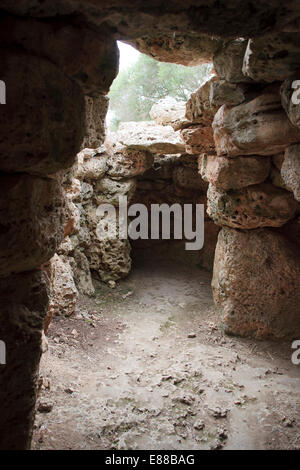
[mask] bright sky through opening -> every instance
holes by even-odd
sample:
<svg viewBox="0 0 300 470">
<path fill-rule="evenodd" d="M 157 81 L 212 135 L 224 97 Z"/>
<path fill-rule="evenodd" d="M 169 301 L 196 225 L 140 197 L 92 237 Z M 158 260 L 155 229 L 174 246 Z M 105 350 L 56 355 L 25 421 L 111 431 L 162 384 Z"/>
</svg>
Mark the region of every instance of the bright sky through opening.
<svg viewBox="0 0 300 470">
<path fill-rule="evenodd" d="M 140 52 L 139 52 L 131 46 L 126 44 L 119 41 L 117 43 L 119 48 L 120 54 L 120 63 L 119 61 L 120 66 L 120 70 L 125 69 L 134 63 L 138 58 L 140 54 Z"/>
</svg>

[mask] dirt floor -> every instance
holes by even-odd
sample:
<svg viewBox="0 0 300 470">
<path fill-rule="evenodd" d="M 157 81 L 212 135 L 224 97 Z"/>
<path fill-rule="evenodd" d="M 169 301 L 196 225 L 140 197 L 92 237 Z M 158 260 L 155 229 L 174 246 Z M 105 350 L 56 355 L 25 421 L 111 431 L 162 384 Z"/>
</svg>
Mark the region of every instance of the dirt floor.
<svg viewBox="0 0 300 470">
<path fill-rule="evenodd" d="M 82 298 L 76 315 L 70 318 L 57 317 L 51 324 L 48 335 L 49 349 L 42 357 L 41 372 L 41 388 L 33 442 L 33 449 L 190 449 L 300 449 L 300 368 L 291 363 L 291 343 L 280 344 L 225 337 L 219 329 L 219 318 L 214 309 L 210 287 L 211 274 L 195 266 L 187 266 L 161 260 L 140 257 L 128 279 L 119 282 L 114 289 L 98 282 L 95 298 Z"/>
</svg>

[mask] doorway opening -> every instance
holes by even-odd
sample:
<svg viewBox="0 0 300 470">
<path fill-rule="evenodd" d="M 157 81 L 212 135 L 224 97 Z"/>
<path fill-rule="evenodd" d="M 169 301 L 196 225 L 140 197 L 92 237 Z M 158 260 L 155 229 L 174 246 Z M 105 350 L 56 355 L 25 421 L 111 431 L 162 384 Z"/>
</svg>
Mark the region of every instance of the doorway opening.
<svg viewBox="0 0 300 470">
<path fill-rule="evenodd" d="M 200 449 L 279 448 L 291 446 L 295 435 L 288 426 L 282 436 L 282 416 L 291 425 L 297 403 L 294 395 L 287 401 L 284 395 L 298 384 L 284 346 L 225 336 L 219 325 L 219 316 L 214 306 L 210 287 L 214 252 L 219 229 L 206 215 L 204 245 L 202 250 L 185 251 L 185 240 L 111 240 L 100 242 L 95 238 L 97 207 L 100 203 L 110 203 L 119 211 L 118 196 L 126 195 L 131 204 L 142 204 L 149 208 L 153 204 L 206 204 L 207 184 L 199 174 L 198 165 L 199 144 L 195 145 L 192 134 L 200 129 L 192 124 L 187 146 L 183 145 L 180 134 L 189 128 L 180 115 L 181 104 L 171 95 L 167 100 L 176 109 L 164 108 L 163 116 L 152 106 L 158 103 L 152 102 L 147 114 L 139 114 L 139 121 L 127 117 L 121 122 L 111 109 L 108 115 L 108 133 L 105 148 L 81 151 L 76 175 L 81 187 L 72 186 L 75 234 L 69 233 L 69 238 L 58 254 L 72 267 L 77 288 L 86 289 L 79 295 L 72 316 L 54 316 L 48 331 L 49 348 L 42 359 L 40 384 L 41 388 L 33 444 L 35 449 Z M 65 276 L 61 287 L 68 289 L 65 298 L 70 303 L 74 290 Z M 130 108 L 120 99 L 130 90 L 125 88 L 116 101 L 125 113 Z M 283 386 L 281 371 L 284 367 L 290 377 Z M 141 111 L 141 104 L 132 106 L 134 114 Z M 271 444 L 268 439 L 270 425 L 273 430 Z M 207 146 L 208 136 L 203 133 L 203 143 Z M 280 395 L 274 396 L 274 386 Z M 260 421 L 253 416 L 263 416 Z M 140 102 L 146 102 L 147 95 Z"/>
</svg>

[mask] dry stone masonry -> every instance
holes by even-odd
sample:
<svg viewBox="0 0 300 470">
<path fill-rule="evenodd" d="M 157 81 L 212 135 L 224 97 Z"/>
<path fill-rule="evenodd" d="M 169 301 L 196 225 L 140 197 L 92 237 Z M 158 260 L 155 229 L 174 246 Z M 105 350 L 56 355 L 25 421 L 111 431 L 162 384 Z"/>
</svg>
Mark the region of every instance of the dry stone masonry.
<svg viewBox="0 0 300 470">
<path fill-rule="evenodd" d="M 63 175 L 63 184 L 66 197 L 66 219 L 64 233 L 64 239 L 50 263 L 50 275 L 52 290 L 51 300 L 46 322 L 47 327 L 54 314 L 71 316 L 74 312 L 79 293 L 93 296 L 94 290 L 92 278 L 96 277 L 105 282 L 118 280 L 128 275 L 131 269 L 131 246 L 128 240 L 118 239 L 100 240 L 97 235 L 97 225 L 102 221 L 97 212 L 98 205 L 111 203 L 119 214 L 119 196 L 126 196 L 129 203 L 143 203 L 150 209 L 151 203 L 181 203 L 206 203 L 206 192 L 209 184 L 204 181 L 198 171 L 197 159 L 192 155 L 168 152 L 179 152 L 185 149 L 179 131 L 174 131 L 169 124 L 171 120 L 177 128 L 178 119 L 173 120 L 173 113 L 183 106 L 170 98 L 153 106 L 152 115 L 156 113 L 158 122 L 164 121 L 164 126 L 153 121 L 123 123 L 120 127 L 118 133 L 108 135 L 103 146 L 94 149 L 85 148 L 77 155 L 75 163 L 70 170 Z M 207 218 L 207 228 L 208 248 L 197 254 L 194 261 L 201 264 L 208 269 L 212 269 L 218 227 Z M 178 257 L 184 257 L 184 241 L 171 245 L 170 251 L 174 253 L 179 250 Z M 111 222 L 107 213 L 105 220 L 109 227 Z M 143 247 L 143 241 L 138 241 L 133 245 Z M 164 118 L 169 112 L 168 119 Z M 146 241 L 145 246 L 150 246 Z"/>
<path fill-rule="evenodd" d="M 300 80 L 299 71 L 300 3 L 293 0 L 254 1 L 250 0 L 217 1 L 191 0 L 184 3 L 178 0 L 140 2 L 89 0 L 23 0 L 16 2 L 1 0 L 1 79 L 6 83 L 6 104 L 0 110 L 0 174 L 2 191 L 0 198 L 0 339 L 6 342 L 8 363 L 0 368 L 0 449 L 24 449 L 30 446 L 37 387 L 38 366 L 42 349 L 42 332 L 57 311 L 57 301 L 66 291 L 70 295 L 68 303 L 61 297 L 59 310 L 71 315 L 79 292 L 93 293 L 91 270 L 103 280 L 120 278 L 130 271 L 130 248 L 128 242 L 102 243 L 95 237 L 96 205 L 101 201 L 116 202 L 118 194 L 148 198 L 157 194 L 160 202 L 166 183 L 172 198 L 196 197 L 207 202 L 211 231 L 216 234 L 220 227 L 214 264 L 213 292 L 225 332 L 245 336 L 281 338 L 300 335 L 299 302 L 299 182 L 300 106 L 294 100 L 294 80 Z M 174 117 L 160 117 L 154 109 L 152 119 L 160 119 L 159 124 L 168 135 L 172 125 L 177 133 L 166 148 L 158 137 L 149 148 L 147 136 L 154 124 L 143 124 L 143 135 L 136 146 L 135 125 L 130 125 L 129 139 L 123 137 L 101 149 L 104 139 L 104 117 L 107 107 L 106 95 L 118 69 L 118 50 L 115 39 L 123 39 L 155 58 L 190 65 L 213 61 L 215 73 L 190 99 L 184 116 L 182 102 Z M 55 273 L 60 273 L 61 284 L 55 278 Z M 208 196 L 204 194 L 209 183 Z"/>
<path fill-rule="evenodd" d="M 214 132 L 215 152 L 211 155 L 202 155 L 199 159 L 199 168 L 202 175 L 210 184 L 208 191 L 208 214 L 219 225 L 223 227 L 219 235 L 216 251 L 212 286 L 215 302 L 221 313 L 225 333 L 259 337 L 274 337 L 294 336 L 300 333 L 299 290 L 299 237 L 299 144 L 300 138 L 298 122 L 299 108 L 292 103 L 293 90 L 291 77 L 295 76 L 295 70 L 299 65 L 299 34 L 282 34 L 278 36 L 251 39 L 247 41 L 228 41 L 214 56 L 214 68 L 222 80 L 219 86 L 215 83 L 211 89 L 211 100 L 220 106 L 215 115 L 212 125 Z M 217 89 L 221 90 L 216 100 Z"/>
</svg>

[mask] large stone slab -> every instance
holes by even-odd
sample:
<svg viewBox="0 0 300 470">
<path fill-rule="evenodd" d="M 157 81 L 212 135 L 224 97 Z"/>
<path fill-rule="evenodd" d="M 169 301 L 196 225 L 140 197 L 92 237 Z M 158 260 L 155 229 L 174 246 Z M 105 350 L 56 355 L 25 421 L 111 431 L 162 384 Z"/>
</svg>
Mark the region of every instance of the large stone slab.
<svg viewBox="0 0 300 470">
<path fill-rule="evenodd" d="M 169 154 L 184 153 L 185 149 L 184 144 L 179 133 L 176 133 L 171 126 L 160 126 L 152 121 L 144 121 L 142 122 L 129 122 L 121 123 L 117 135 L 117 140 L 122 144 L 132 149 L 148 151 L 152 153 L 165 153 Z"/>
<path fill-rule="evenodd" d="M 270 173 L 270 158 L 257 156 L 245 156 L 233 158 L 219 157 L 214 154 L 203 154 L 198 157 L 199 171 L 203 179 L 217 187 L 226 190 L 233 189 L 237 189 L 264 182 Z"/>
<path fill-rule="evenodd" d="M 212 104 L 210 99 L 211 89 L 212 85 L 218 81 L 218 77 L 214 75 L 204 82 L 202 86 L 192 94 L 186 104 L 186 119 L 192 123 L 198 123 L 206 126 L 210 125 L 218 108 Z"/>
<path fill-rule="evenodd" d="M 297 204 L 293 197 L 289 192 L 267 183 L 250 186 L 242 189 L 225 191 L 210 184 L 207 194 L 208 200 L 208 207 L 207 212 L 217 225 L 224 225 L 235 228 L 250 229 L 261 227 L 279 227 L 283 225 L 295 216 L 297 208 Z"/>
<path fill-rule="evenodd" d="M 109 101 L 107 97 L 102 95 L 97 95 L 93 96 L 85 96 L 85 105 L 86 125 L 85 136 L 84 140 L 82 144 L 82 148 L 89 148 L 96 149 L 102 145 L 105 139 L 106 128 L 105 121 L 108 108 Z"/>
<path fill-rule="evenodd" d="M 128 42 L 136 47 L 140 52 L 145 53 L 160 61 L 166 62 L 170 62 L 188 66 L 195 66 L 211 62 L 212 56 L 222 41 L 218 38 L 214 38 L 205 34 L 200 34 L 196 37 L 193 35 L 173 33 L 169 34 L 166 34 L 157 34 L 153 37 L 140 37 L 137 39 L 131 40 Z"/>
<path fill-rule="evenodd" d="M 190 52 L 189 40 L 195 43 L 195 54 L 207 53 L 207 42 L 202 42 L 203 33 L 215 37 L 253 37 L 275 31 L 286 29 L 298 30 L 299 4 L 293 0 L 285 0 L 284 6 L 277 0 L 264 1 L 253 4 L 253 0 L 232 0 L 229 5 L 227 0 L 222 0 L 212 3 L 205 0 L 190 0 L 185 3 L 180 0 L 170 0 L 167 4 L 152 2 L 148 4 L 146 11 L 144 4 L 139 1 L 135 1 L 130 5 L 122 0 L 116 0 L 111 4 L 97 0 L 87 2 L 82 0 L 20 0 L 14 3 L 10 0 L 2 0 L 1 5 L 2 9 L 16 15 L 25 16 L 35 15 L 42 18 L 61 16 L 80 18 L 85 22 L 90 22 L 92 27 L 98 26 L 101 31 L 107 23 L 112 27 L 117 36 L 129 40 L 133 38 L 142 38 L 146 53 L 154 54 L 147 42 L 157 41 L 156 51 L 159 55 L 159 48 L 165 49 L 167 54 L 176 54 L 177 49 L 186 49 Z M 174 40 L 170 47 L 167 39 Z M 156 57 L 165 60 L 163 54 Z M 161 45 L 165 38 L 166 44 Z"/>
<path fill-rule="evenodd" d="M 64 210 L 64 198 L 61 186 L 56 180 L 37 177 L 24 174 L 2 175 L 0 179 L 1 190 L 0 201 L 0 276 L 6 276 L 15 272 L 28 271 L 38 267 L 52 257 L 63 238 L 65 217 Z"/>
<path fill-rule="evenodd" d="M 102 218 L 97 211 L 97 206 L 91 203 L 86 209 L 86 213 L 87 224 L 90 235 L 90 240 L 85 250 L 85 254 L 88 260 L 90 268 L 93 272 L 99 276 L 102 281 L 117 280 L 127 276 L 131 269 L 131 260 L 130 255 L 131 247 L 128 239 L 123 239 L 119 238 L 118 213 L 118 208 L 116 209 L 117 221 L 117 226 L 115 226 L 115 217 L 111 214 L 105 214 Z M 112 236 L 111 226 L 117 229 L 114 237 L 104 238 L 99 238 L 97 228 L 99 223 L 103 227 L 108 227 L 108 230 Z"/>
<path fill-rule="evenodd" d="M 285 152 L 283 161 L 280 172 L 286 188 L 290 191 L 292 191 L 296 200 L 300 203 L 300 144 L 296 144 L 288 147 Z"/>
<path fill-rule="evenodd" d="M 228 156 L 232 157 L 242 155 L 273 155 L 282 152 L 287 146 L 300 140 L 300 130 L 293 126 L 282 108 L 279 95 L 271 90 L 264 93 L 249 102 L 241 104 L 233 108 L 222 106 L 215 116 L 213 123 L 214 137 L 217 153 L 220 156 Z"/>
<path fill-rule="evenodd" d="M 242 69 L 243 67 L 243 62 L 248 42 L 246 39 L 234 39 L 236 40 L 224 41 L 223 43 L 216 52 L 213 58 L 213 62 L 214 68 L 217 74 L 221 79 L 231 83 L 235 83 L 251 81 L 251 79 L 244 74 Z"/>
<path fill-rule="evenodd" d="M 186 153 L 193 155 L 197 155 L 204 152 L 209 152 L 207 153 L 214 152 L 215 146 L 212 127 L 209 124 L 208 126 L 201 124 L 197 125 L 194 125 L 185 129 L 181 130 L 181 135 L 183 140 L 185 144 L 185 149 Z"/>
<path fill-rule="evenodd" d="M 23 52 L 15 53 L 3 50 L 1 57 L 1 79 L 5 81 L 7 92 L 7 103 L 1 107 L 0 124 L 1 129 L 0 148 L 0 170 L 10 172 L 25 172 L 46 176 L 67 168 L 72 165 L 79 150 L 83 139 L 85 130 L 84 119 L 85 114 L 84 99 L 81 88 L 58 68 L 49 61 L 39 57 L 27 55 Z"/>
<path fill-rule="evenodd" d="M 44 322 L 48 307 L 49 297 L 49 280 L 45 272 L 37 270 L 13 275 L 1 279 L 0 288 L 0 336 L 6 347 L 6 365 L 0 365 L 0 392 L 1 408 L 0 431 L 0 449 L 5 450 L 15 450 L 26 449 L 30 447 L 35 411 L 35 404 L 37 393 L 38 370 L 40 358 L 42 353 L 42 334 Z"/>
<path fill-rule="evenodd" d="M 95 31 L 91 28 L 86 28 L 83 24 L 77 25 L 59 19 L 46 22 L 31 18 L 24 18 L 1 17 L 0 30 L 1 45 L 9 47 L 18 47 L 32 55 L 45 58 L 58 67 L 62 73 L 73 80 L 90 96 L 107 93 L 111 84 L 118 72 L 119 51 L 115 40 L 106 33 L 103 26 L 100 31 Z"/>
<path fill-rule="evenodd" d="M 243 62 L 243 73 L 248 77 L 259 82 L 269 82 L 282 81 L 291 76 L 300 67 L 300 44 L 299 33 L 290 33 L 284 32 L 284 33 L 269 35 L 249 40 L 246 49 Z"/>
<path fill-rule="evenodd" d="M 86 256 L 80 248 L 74 250 L 71 257 L 69 259 L 70 264 L 72 268 L 73 275 L 75 284 L 79 292 L 83 294 L 91 296 L 95 293 L 95 289 L 93 283 L 89 264 L 88 260 Z"/>
<path fill-rule="evenodd" d="M 281 338 L 287 336 L 298 338 L 300 333 L 300 293 L 299 289 L 300 269 L 299 257 L 295 246 L 290 244 L 283 235 L 267 229 L 249 230 L 244 231 L 227 228 L 223 228 L 219 235 L 215 254 L 214 271 L 212 283 L 214 300 L 222 315 L 223 327 L 226 333 L 233 335 L 248 336 L 259 338 Z"/>
<path fill-rule="evenodd" d="M 76 305 L 78 298 L 78 292 L 74 282 L 72 269 L 68 260 L 66 257 L 55 254 L 49 262 L 49 269 L 51 286 L 50 293 L 50 299 L 49 308 L 47 316 L 47 320 L 46 331 L 54 315 L 63 316 L 70 316 L 74 314 Z"/>
</svg>

